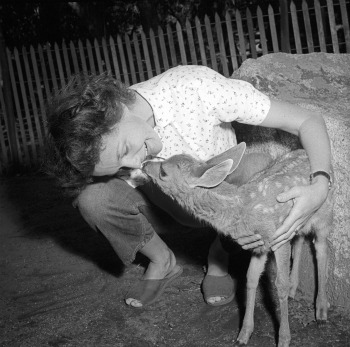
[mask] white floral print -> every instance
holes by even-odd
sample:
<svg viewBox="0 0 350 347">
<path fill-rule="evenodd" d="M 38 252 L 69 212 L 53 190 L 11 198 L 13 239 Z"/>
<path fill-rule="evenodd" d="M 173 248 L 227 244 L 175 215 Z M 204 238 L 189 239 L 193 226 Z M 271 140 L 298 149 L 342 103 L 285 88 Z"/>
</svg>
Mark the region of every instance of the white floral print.
<svg viewBox="0 0 350 347">
<path fill-rule="evenodd" d="M 155 130 L 163 142 L 163 148 L 159 156 L 167 158 L 175 154 L 186 153 L 191 155 L 198 159 L 205 160 L 223 152 L 236 144 L 236 136 L 230 122 L 235 121 L 255 125 L 259 124 L 265 119 L 270 107 L 270 99 L 256 89 L 250 84 L 244 81 L 227 78 L 209 68 L 202 66 L 177 66 L 149 80 L 130 87 L 147 100 L 153 109 L 156 125 Z"/>
</svg>

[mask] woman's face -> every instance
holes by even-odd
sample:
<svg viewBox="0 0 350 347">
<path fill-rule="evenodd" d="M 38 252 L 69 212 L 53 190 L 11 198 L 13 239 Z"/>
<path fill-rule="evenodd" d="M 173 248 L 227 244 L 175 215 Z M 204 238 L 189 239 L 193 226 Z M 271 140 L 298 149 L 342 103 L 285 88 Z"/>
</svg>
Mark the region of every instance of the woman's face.
<svg viewBox="0 0 350 347">
<path fill-rule="evenodd" d="M 137 169 L 141 167 L 143 161 L 149 156 L 157 155 L 162 150 L 162 144 L 157 134 L 151 126 L 133 113 L 127 108 L 125 108 L 124 114 L 120 122 L 114 127 L 110 133 L 102 137 L 102 149 L 100 153 L 100 160 L 95 166 L 93 176 L 101 176 L 114 174 L 122 167 Z"/>
</svg>

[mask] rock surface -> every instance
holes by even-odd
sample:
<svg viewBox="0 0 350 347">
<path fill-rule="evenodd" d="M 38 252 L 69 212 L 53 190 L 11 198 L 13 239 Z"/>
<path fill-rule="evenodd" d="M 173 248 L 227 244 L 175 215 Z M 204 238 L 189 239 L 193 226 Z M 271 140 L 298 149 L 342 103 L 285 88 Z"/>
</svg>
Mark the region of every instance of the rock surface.
<svg viewBox="0 0 350 347">
<path fill-rule="evenodd" d="M 336 184 L 335 210 L 334 227 L 329 237 L 330 259 L 328 291 L 331 304 L 340 306 L 350 309 L 350 212 L 349 204 L 350 198 L 350 177 L 348 173 L 350 166 L 350 54 L 338 54 L 316 53 L 301 55 L 293 55 L 280 53 L 263 56 L 256 60 L 250 59 L 245 62 L 231 77 L 248 81 L 258 89 L 272 97 L 302 106 L 307 109 L 314 110 L 322 114 L 326 122 L 331 141 Z M 300 146 L 297 137 L 276 130 L 266 129 L 237 124 L 238 140 L 247 142 L 253 150 L 269 151 L 275 156 Z M 300 288 L 303 295 L 310 298 L 314 298 L 315 292 L 315 274 L 313 257 L 309 247 L 304 247 L 303 264 L 301 271 Z"/>
</svg>

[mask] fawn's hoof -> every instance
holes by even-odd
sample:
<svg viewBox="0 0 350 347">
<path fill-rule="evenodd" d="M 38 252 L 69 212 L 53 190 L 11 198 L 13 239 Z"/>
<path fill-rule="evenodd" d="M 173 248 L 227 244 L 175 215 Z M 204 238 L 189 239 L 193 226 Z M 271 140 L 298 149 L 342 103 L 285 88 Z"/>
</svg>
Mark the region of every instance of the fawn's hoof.
<svg viewBox="0 0 350 347">
<path fill-rule="evenodd" d="M 234 344 L 236 346 L 243 346 L 247 345 L 248 342 L 252 333 L 252 330 L 244 328 L 242 328 L 239 334 L 237 339 Z"/>
<path fill-rule="evenodd" d="M 317 325 L 320 327 L 322 327 L 326 325 L 327 324 L 327 320 L 325 319 L 317 319 Z"/>
<path fill-rule="evenodd" d="M 316 320 L 320 325 L 320 322 L 323 322 L 323 324 L 327 321 L 328 311 L 328 307 L 320 307 L 316 309 Z"/>
</svg>

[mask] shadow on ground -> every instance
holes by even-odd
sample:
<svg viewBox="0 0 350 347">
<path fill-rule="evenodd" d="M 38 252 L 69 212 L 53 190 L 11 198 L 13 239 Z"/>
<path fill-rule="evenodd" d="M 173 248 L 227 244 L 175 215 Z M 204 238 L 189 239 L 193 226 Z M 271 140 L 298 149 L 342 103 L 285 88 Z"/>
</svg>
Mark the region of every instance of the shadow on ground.
<svg viewBox="0 0 350 347">
<path fill-rule="evenodd" d="M 170 219 L 166 221 L 169 233 L 163 237 L 175 253 L 179 262 L 184 268 L 184 273 L 165 293 L 158 302 L 145 309 L 130 309 L 123 303 L 123 297 L 129 288 L 144 271 L 144 259 L 139 258 L 130 266 L 125 268 L 104 238 L 91 230 L 72 207 L 69 200 L 61 196 L 51 179 L 44 177 L 26 176 L 0 180 L 0 269 L 1 277 L 0 346 L 12 347 L 19 346 L 112 346 L 135 347 L 158 346 L 233 346 L 232 342 L 237 336 L 244 312 L 244 278 L 250 254 L 234 252 L 231 269 L 232 275 L 238 279 L 239 287 L 236 300 L 223 307 L 210 307 L 204 303 L 200 289 L 208 247 L 214 236 L 208 229 L 192 230 L 181 227 Z M 290 302 L 290 322 L 292 334 L 292 346 L 314 346 L 341 347 L 350 346 L 350 316 L 337 308 L 332 308 L 329 315 L 329 322 L 326 326 L 318 327 L 314 320 L 313 305 L 299 296 L 297 300 Z M 250 341 L 249 346 L 275 346 L 278 321 L 275 309 L 275 297 L 268 274 L 263 279 L 258 295 L 255 319 L 255 331 Z"/>
</svg>

